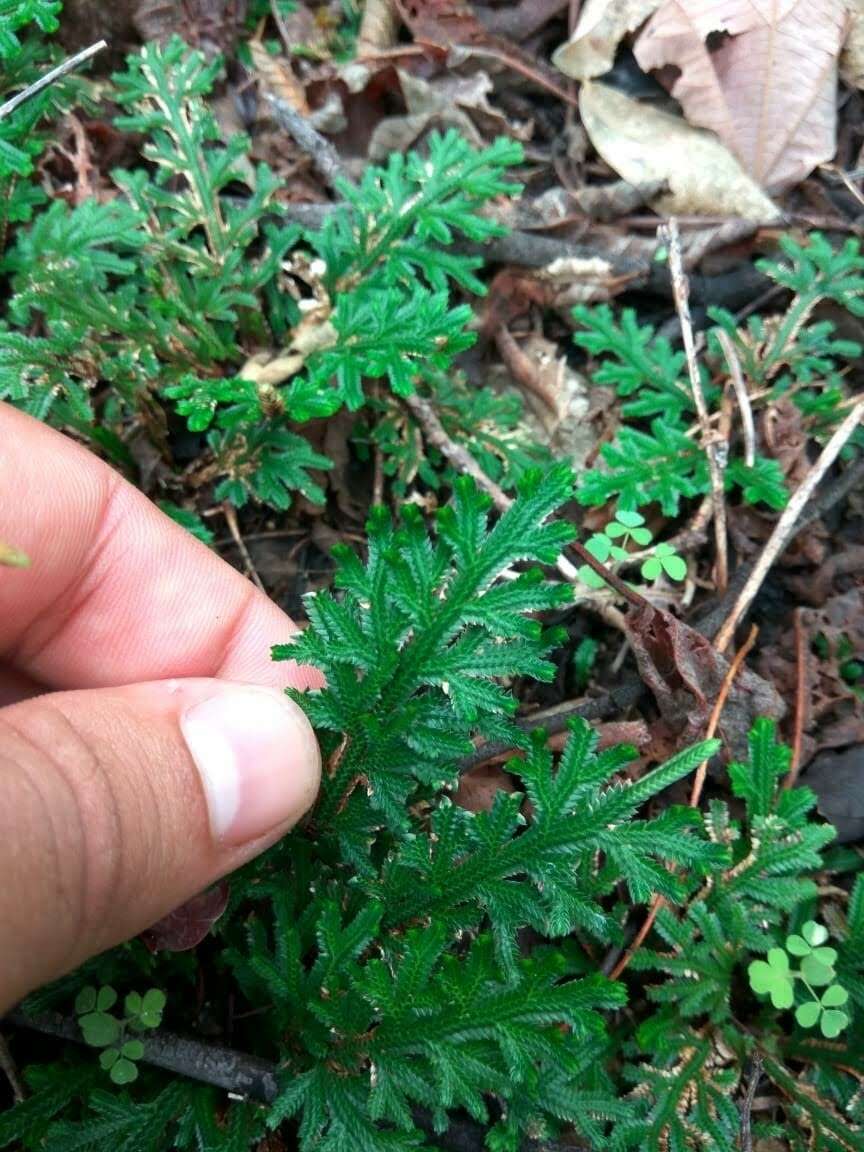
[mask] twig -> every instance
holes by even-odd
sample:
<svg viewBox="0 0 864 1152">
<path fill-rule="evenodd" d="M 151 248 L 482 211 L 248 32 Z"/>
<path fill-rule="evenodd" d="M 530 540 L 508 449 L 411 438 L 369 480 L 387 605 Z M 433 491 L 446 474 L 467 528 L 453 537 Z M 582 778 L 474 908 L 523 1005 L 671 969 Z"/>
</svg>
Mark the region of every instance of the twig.
<svg viewBox="0 0 864 1152">
<path fill-rule="evenodd" d="M 287 55 L 290 57 L 292 53 L 293 47 L 288 29 L 283 15 L 280 8 L 279 0 L 270 0 L 270 9 L 272 17 L 275 23 Z"/>
<path fill-rule="evenodd" d="M 777 522 L 771 535 L 758 559 L 729 616 L 715 638 L 715 647 L 722 652 L 728 647 L 739 622 L 749 609 L 771 567 L 787 545 L 794 533 L 795 524 L 822 478 L 834 462 L 864 416 L 864 399 L 860 399 L 833 435 L 799 487 L 793 495 Z"/>
<path fill-rule="evenodd" d="M 25 1098 L 24 1090 L 18 1074 L 18 1070 L 4 1037 L 0 1033 L 0 1069 L 4 1073 L 11 1088 L 14 1100 L 18 1103 L 22 1103 Z"/>
<path fill-rule="evenodd" d="M 579 558 L 626 600 L 635 607 L 642 608 L 649 606 L 649 602 L 621 579 L 615 572 L 607 568 L 598 560 L 578 541 L 572 541 L 570 547 Z M 573 574 L 578 578 L 578 572 Z"/>
<path fill-rule="evenodd" d="M 275 118 L 281 127 L 291 135 L 297 144 L 311 159 L 314 166 L 327 185 L 333 187 L 337 179 L 352 183 L 351 179 L 343 165 L 335 147 L 318 132 L 307 119 L 293 108 L 288 102 L 272 92 L 265 92 L 265 97 L 273 108 Z"/>
<path fill-rule="evenodd" d="M 802 609 L 798 606 L 793 613 L 795 640 L 796 662 L 796 696 L 792 753 L 789 771 L 783 781 L 783 789 L 793 788 L 797 780 L 801 764 L 804 725 L 807 709 L 807 638 L 804 626 Z"/>
<path fill-rule="evenodd" d="M 727 333 L 718 327 L 715 333 L 725 357 L 741 415 L 745 452 L 745 466 L 753 467 L 755 460 L 755 427 L 750 399 L 737 353 Z"/>
<path fill-rule="evenodd" d="M 442 452 L 458 471 L 471 476 L 482 490 L 490 496 L 496 509 L 504 514 L 514 502 L 496 483 L 489 478 L 474 458 L 466 449 L 455 443 L 447 433 L 430 403 L 416 393 L 402 398 L 405 404 L 419 422 L 427 439 Z M 644 607 L 648 602 L 613 573 L 604 567 L 579 544 L 575 542 L 572 546 L 582 560 L 594 569 L 616 591 L 635 606 Z M 619 630 L 624 630 L 624 618 L 614 605 L 602 603 L 592 605 L 607 623 Z M 580 584 L 578 571 L 566 557 L 561 554 L 556 562 L 557 569 L 569 583 Z M 586 606 L 591 601 L 585 597 Z"/>
<path fill-rule="evenodd" d="M 108 46 L 104 39 L 93 44 L 68 58 L 46 73 L 36 81 L 0 105 L 0 121 L 7 116 L 28 100 L 52 84 L 58 79 L 73 71 Z"/>
<path fill-rule="evenodd" d="M 244 540 L 240 532 L 235 509 L 227 500 L 222 506 L 223 513 L 233 540 L 240 554 L 249 577 L 256 586 L 266 594 L 266 590 L 256 569 Z"/>
<path fill-rule="evenodd" d="M 552 389 L 548 387 L 537 364 L 523 351 L 505 325 L 501 323 L 495 333 L 495 341 L 501 357 L 517 382 L 540 399 L 556 418 L 559 413 L 559 398 Z"/>
<path fill-rule="evenodd" d="M 734 682 L 747 656 L 752 649 L 758 636 L 758 628 L 753 626 L 747 639 L 732 660 L 712 711 L 706 731 L 706 740 L 714 737 L 726 702 Z M 698 808 L 707 773 L 708 761 L 702 761 L 695 774 L 689 803 L 692 808 Z"/>
<path fill-rule="evenodd" d="M 480 488 L 490 496 L 496 508 L 502 513 L 508 510 L 513 502 L 496 483 L 489 478 L 468 451 L 453 441 L 444 428 L 431 403 L 424 398 L 415 393 L 404 397 L 403 401 L 421 425 L 428 441 L 442 452 L 458 471 L 472 477 Z"/>
<path fill-rule="evenodd" d="M 711 427 L 710 416 L 703 390 L 696 354 L 689 304 L 689 283 L 684 269 L 678 225 L 675 217 L 671 217 L 660 230 L 668 246 L 673 295 L 680 323 L 692 393 L 702 431 L 702 444 L 708 458 L 714 511 L 714 525 L 716 546 L 715 577 L 718 590 L 722 595 L 728 583 L 728 555 L 724 482 L 723 474 L 728 450 L 726 439 Z"/>
<path fill-rule="evenodd" d="M 224 1047 L 160 1031 L 139 1035 L 144 1051 L 143 1059 L 149 1064 L 225 1090 L 235 1094 L 271 1103 L 279 1091 L 278 1065 Z M 30 1016 L 20 1012 L 13 1012 L 6 1017 L 13 1025 L 78 1043 L 84 1042 L 77 1020 L 55 1013 L 47 1013 Z"/>
<path fill-rule="evenodd" d="M 528 733 L 542 728 L 548 735 L 554 735 L 566 730 L 571 720 L 578 717 L 590 721 L 603 720 L 611 716 L 619 715 L 635 705 L 646 691 L 639 677 L 632 677 L 619 686 L 596 698 L 568 701 L 553 708 L 547 709 L 517 721 L 517 726 L 523 731 Z M 458 762 L 458 770 L 461 774 L 513 750 L 513 745 L 506 741 L 487 741 Z"/>
<path fill-rule="evenodd" d="M 735 679 L 748 653 L 755 642 L 757 630 L 754 626 L 747 641 L 736 655 L 727 672 L 712 711 L 706 731 L 705 738 L 710 740 L 715 734 L 727 699 Z M 622 975 L 649 934 L 659 913 L 666 903 L 665 897 L 658 894 L 653 899 L 645 919 L 630 945 L 611 970 L 610 979 L 617 980 Z M 697 770 L 690 799 L 690 805 L 695 808 L 699 803 L 707 769 L 707 761 L 701 764 Z"/>
<path fill-rule="evenodd" d="M 753 1152 L 753 1146 L 751 1124 L 752 1111 L 756 1093 L 762 1074 L 762 1058 L 760 1053 L 756 1052 L 753 1056 L 751 1066 L 750 1076 L 746 1093 L 741 1108 L 740 1143 L 741 1152 Z"/>
<path fill-rule="evenodd" d="M 271 1104 L 279 1092 L 280 1067 L 275 1063 L 217 1045 L 158 1031 L 139 1035 L 144 1051 L 142 1060 L 148 1064 L 224 1090 L 234 1095 Z M 20 1012 L 12 1012 L 5 1018 L 16 1026 L 77 1043 L 85 1043 L 77 1020 L 55 1013 L 48 1013 L 30 1016 Z M 447 1133 L 437 1135 L 436 1143 L 449 1152 L 464 1152 L 468 1145 L 459 1139 L 463 1132 L 462 1123 L 457 1116 Z M 526 1140 L 522 1152 L 579 1152 L 580 1145 L 562 1145 L 556 1142 Z M 431 1117 L 419 1108 L 414 1116 L 419 1126 L 432 1134 Z"/>
</svg>

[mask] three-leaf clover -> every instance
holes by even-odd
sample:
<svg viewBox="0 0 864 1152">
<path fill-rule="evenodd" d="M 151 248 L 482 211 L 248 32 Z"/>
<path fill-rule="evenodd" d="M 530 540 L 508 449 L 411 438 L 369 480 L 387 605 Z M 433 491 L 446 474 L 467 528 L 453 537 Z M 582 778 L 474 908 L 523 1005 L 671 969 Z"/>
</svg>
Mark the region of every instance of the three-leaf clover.
<svg viewBox="0 0 864 1152">
<path fill-rule="evenodd" d="M 846 1012 L 839 1010 L 848 1002 L 848 992 L 840 984 L 831 984 L 819 999 L 806 1002 L 798 1007 L 795 1014 L 796 1021 L 801 1027 L 812 1028 L 818 1023 L 823 1036 L 829 1039 L 834 1039 L 847 1027 L 850 1021 Z"/>
<path fill-rule="evenodd" d="M 838 951 L 824 943 L 828 940 L 828 929 L 814 921 L 806 921 L 799 934 L 792 933 L 786 939 L 785 948 L 770 948 L 766 960 L 756 960 L 749 965 L 748 972 L 751 988 L 758 994 L 768 994 L 775 1009 L 786 1009 L 794 1006 L 796 981 L 806 989 L 812 999 L 796 1006 L 795 1021 L 803 1028 L 813 1028 L 818 1024 L 824 1037 L 834 1039 L 849 1025 L 850 1017 L 842 1009 L 848 1001 L 848 992 L 836 980 L 835 966 Z M 800 964 L 797 971 L 792 970 L 789 956 L 799 958 Z"/>
<path fill-rule="evenodd" d="M 82 989 L 75 1000 L 75 1010 L 79 1018 L 79 1023 L 86 1043 L 94 1047 L 106 1047 L 115 1043 L 121 1033 L 121 1023 L 108 1012 L 117 1001 L 117 993 L 111 986 L 104 986 L 98 990 L 89 986 Z"/>
<path fill-rule="evenodd" d="M 606 525 L 605 530 L 606 535 L 611 539 L 631 540 L 640 547 L 645 547 L 651 544 L 652 538 L 652 532 L 645 526 L 645 519 L 638 512 L 617 510 L 613 521 Z"/>
<path fill-rule="evenodd" d="M 127 1037 L 128 1029 L 138 1032 L 159 1027 L 166 1002 L 165 994 L 157 989 L 151 989 L 142 996 L 136 992 L 129 992 L 124 1001 L 125 1016 L 121 1019 L 109 1013 L 119 1000 L 116 991 L 108 985 L 99 989 L 88 986 L 80 991 L 74 1004 L 85 1043 L 104 1050 L 100 1054 L 100 1066 L 109 1073 L 111 1080 L 118 1085 L 125 1085 L 134 1081 L 138 1074 L 136 1062 L 144 1057 L 143 1041 Z"/>
<path fill-rule="evenodd" d="M 677 553 L 672 545 L 666 542 L 662 542 L 657 544 L 653 550 L 653 555 L 647 558 L 643 563 L 640 570 L 644 579 L 654 581 L 664 572 L 671 579 L 677 581 L 683 581 L 687 573 L 687 565 L 685 560 Z"/>
<path fill-rule="evenodd" d="M 137 1031 L 158 1028 L 161 1023 L 163 1013 L 166 1003 L 166 996 L 160 989 L 150 989 L 143 997 L 136 992 L 129 993 L 125 999 L 124 1004 L 130 1027 Z"/>
<path fill-rule="evenodd" d="M 786 952 L 780 948 L 773 948 L 768 951 L 767 960 L 756 960 L 749 965 L 748 972 L 751 987 L 757 994 L 768 994 L 774 1007 L 780 1010 L 790 1008 L 794 1002 L 794 980 Z"/>
</svg>

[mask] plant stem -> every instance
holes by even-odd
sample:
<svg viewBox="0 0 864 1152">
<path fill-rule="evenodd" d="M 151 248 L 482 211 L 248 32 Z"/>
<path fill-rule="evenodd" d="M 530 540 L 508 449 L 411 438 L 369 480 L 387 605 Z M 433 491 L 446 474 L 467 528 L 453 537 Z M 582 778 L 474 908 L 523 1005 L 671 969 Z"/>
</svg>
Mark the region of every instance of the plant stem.
<svg viewBox="0 0 864 1152">
<path fill-rule="evenodd" d="M 675 217 L 670 217 L 667 224 L 660 230 L 669 248 L 669 261 L 674 300 L 680 323 L 692 393 L 702 431 L 702 443 L 708 459 L 711 482 L 716 548 L 715 577 L 718 590 L 722 595 L 728 583 L 728 558 L 724 480 L 723 474 L 728 453 L 728 443 L 722 433 L 712 428 L 697 361 L 689 303 L 689 282 L 684 270 L 678 226 Z"/>
<path fill-rule="evenodd" d="M 46 73 L 38 80 L 21 91 L 0 106 L 0 122 L 11 113 L 28 100 L 49 86 L 57 80 L 74 70 L 108 46 L 106 40 L 100 40 L 70 57 Z"/>
<path fill-rule="evenodd" d="M 864 399 L 859 398 L 850 414 L 837 429 L 799 487 L 790 499 L 738 597 L 729 616 L 715 638 L 715 646 L 721 653 L 727 648 L 741 619 L 749 609 L 771 567 L 794 534 L 795 525 L 822 478 L 837 458 L 864 416 Z"/>
</svg>

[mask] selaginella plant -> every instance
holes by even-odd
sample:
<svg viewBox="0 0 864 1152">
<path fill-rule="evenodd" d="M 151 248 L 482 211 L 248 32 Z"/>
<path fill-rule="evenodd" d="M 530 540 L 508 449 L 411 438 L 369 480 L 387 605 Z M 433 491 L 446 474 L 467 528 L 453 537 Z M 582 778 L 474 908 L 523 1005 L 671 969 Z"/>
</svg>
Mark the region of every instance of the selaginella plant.
<svg viewBox="0 0 864 1152">
<path fill-rule="evenodd" d="M 496 521 L 471 480 L 459 481 L 432 534 L 411 505 L 397 524 L 381 509 L 372 517 L 366 561 L 347 548 L 339 552 L 336 588 L 309 597 L 309 629 L 274 655 L 311 664 L 326 676 L 326 688 L 297 696 L 319 733 L 325 761 L 321 798 L 307 823 L 235 879 L 231 910 L 217 926 L 227 992 L 266 1009 L 251 1035 L 257 1053 L 279 1062 L 281 1089 L 271 1106 L 235 1105 L 213 1131 L 213 1094 L 196 1084 L 149 1082 L 140 1095 L 114 1097 L 85 1079 L 65 1088 L 56 1069 L 35 1068 L 36 1096 L 0 1120 L 0 1142 L 79 1149 L 251 1148 L 267 1129 L 294 1123 L 302 1152 L 436 1148 L 456 1115 L 465 1112 L 486 1129 L 486 1147 L 509 1152 L 573 1129 L 590 1149 L 725 1150 L 734 1147 L 740 1118 L 734 1097 L 756 1056 L 784 1103 L 791 1135 L 821 1152 L 862 1149 L 854 1069 L 864 1062 L 856 1035 L 827 1049 L 808 1034 L 809 1022 L 760 1003 L 748 987 L 747 972 L 788 939 L 823 948 L 808 921 L 832 828 L 811 819 L 814 797 L 807 789 L 781 787 L 790 760 L 769 722 L 756 724 L 749 761 L 729 768 L 738 814 L 713 801 L 706 822 L 692 807 L 666 806 L 653 816 L 644 806 L 717 750 L 716 740 L 693 747 L 635 779 L 626 774 L 635 750 L 618 745 L 599 754 L 589 725 L 575 720 L 563 753 L 553 756 L 541 731 L 528 736 L 514 722 L 515 700 L 501 680 L 551 677 L 550 651 L 560 638 L 535 618 L 573 596 L 535 567 L 553 562 L 573 531 L 553 515 L 575 492 L 572 474 L 562 466 L 527 475 L 511 509 Z M 498 792 L 490 809 L 472 813 L 453 802 L 460 761 L 478 738 L 504 739 L 521 754 L 508 765 L 518 790 Z M 656 1010 L 635 1002 L 625 1016 L 626 986 L 601 974 L 599 957 L 626 944 L 627 911 L 659 894 L 664 900 L 653 937 L 634 955 L 630 970 Z M 859 880 L 830 958 L 854 1012 L 863 1008 L 864 884 Z M 135 948 L 107 956 L 30 1002 L 34 1009 L 73 995 L 77 983 L 135 981 L 154 964 Z M 191 973 L 169 954 L 158 976 L 180 1016 Z M 89 1102 L 82 1118 L 50 1118 L 82 1094 Z"/>
<path fill-rule="evenodd" d="M 249 498 L 283 510 L 297 491 L 316 502 L 324 499 L 318 476 L 331 462 L 301 432 L 311 419 L 367 408 L 365 439 L 375 438 L 395 475 L 412 471 L 404 446 L 418 432 L 397 397 L 443 387 L 451 434 L 482 454 L 492 474 L 511 483 L 532 454 L 516 432 L 512 411 L 478 413 L 476 399 L 450 372 L 455 356 L 474 342 L 469 305 L 453 303 L 453 291 L 484 292 L 476 273 L 483 260 L 454 250 L 456 238 L 478 242 L 500 233 L 501 227 L 478 212 L 489 201 L 519 189 L 505 174 L 522 157 L 519 145 L 503 138 L 478 153 L 454 132 L 431 136 L 427 155 L 393 155 L 385 169 L 367 169 L 359 186 L 338 182 L 341 204 L 318 231 L 304 233 L 279 212 L 282 184 L 266 165 L 249 163 L 250 139 L 237 133 L 226 143 L 207 99 L 222 69 L 175 38 L 167 46 L 147 45 L 114 80 L 114 97 L 123 110 L 116 126 L 144 136 L 143 167 L 112 174 L 120 194 L 103 203 L 91 198 L 73 208 L 58 200 L 20 231 L 4 262 L 14 284 L 7 327 L 0 334 L 0 394 L 39 416 L 92 437 L 121 467 L 130 461 L 123 437 L 132 424 L 146 430 L 162 454 L 167 454 L 165 407 L 172 407 L 207 444 L 195 470 L 199 481 L 216 481 L 215 497 L 241 507 Z M 440 469 L 426 468 L 426 477 L 439 482 Z"/>
<path fill-rule="evenodd" d="M 195 478 L 238 506 L 250 498 L 283 509 L 294 491 L 319 496 L 314 473 L 328 463 L 304 435 L 303 424 L 343 408 L 357 413 L 356 447 L 381 450 L 396 491 L 415 477 L 454 492 L 430 524 L 418 507 L 373 511 L 364 550 L 337 549 L 334 587 L 307 598 L 308 630 L 274 655 L 319 668 L 327 687 L 296 697 L 316 727 L 326 761 L 320 800 L 305 825 L 233 878 L 230 904 L 206 945 L 206 966 L 190 953 L 152 955 L 136 940 L 29 998 L 22 1011 L 61 1010 L 102 1054 L 70 1045 L 61 1059 L 24 1068 L 29 1098 L 0 1116 L 0 1148 L 70 1152 L 244 1152 L 300 1147 L 301 1152 L 393 1152 L 451 1147 L 452 1128 L 469 1123 L 490 1152 L 541 1152 L 561 1137 L 596 1152 L 725 1152 L 739 1144 L 739 1100 L 758 1067 L 773 1085 L 772 1124 L 753 1123 L 756 1140 L 782 1138 L 794 1152 L 861 1152 L 863 1050 L 856 1019 L 864 1008 L 864 883 L 858 879 L 845 906 L 820 900 L 824 871 L 859 868 L 856 855 L 827 859 L 832 830 L 813 817 L 814 796 L 782 785 L 789 758 L 767 721 L 753 729 L 749 761 L 730 767 L 733 803 L 712 802 L 707 814 L 657 798 L 719 750 L 714 740 L 680 752 L 648 771 L 630 747 L 599 748 L 590 727 L 576 720 L 560 753 L 516 723 L 517 693 L 527 680 L 551 681 L 565 633 L 542 622 L 573 604 L 574 589 L 548 576 L 574 531 L 559 513 L 575 497 L 593 503 L 599 470 L 577 485 L 566 465 L 534 470 L 514 413 L 484 391 L 468 392 L 452 365 L 473 338 L 458 293 L 480 293 L 479 258 L 456 251 L 455 239 L 482 241 L 499 229 L 481 213 L 490 200 L 515 191 L 505 172 L 521 155 L 509 141 L 477 153 L 452 133 L 339 189 L 345 201 L 314 234 L 285 223 L 279 182 L 266 167 L 249 168 L 244 138 L 224 144 L 206 99 L 219 69 L 177 42 L 145 48 L 114 81 L 124 128 L 143 135 L 146 165 L 115 176 L 115 199 L 41 208 L 16 234 L 3 259 L 14 285 L 0 347 L 2 395 L 91 439 L 122 465 L 129 428 L 141 427 L 168 453 L 167 420 L 179 415 L 203 442 Z M 615 351 L 620 392 L 638 394 L 633 418 L 659 415 L 676 465 L 633 451 L 628 476 L 601 473 L 620 509 L 603 532 L 604 563 L 651 541 L 635 505 L 658 499 L 667 512 L 708 484 L 677 354 L 628 319 L 595 312 L 596 353 Z M 827 337 L 807 321 L 819 295 L 855 302 L 861 287 L 858 252 L 829 256 L 817 240 L 811 250 L 790 249 L 789 287 L 799 295 L 774 341 L 765 383 L 805 400 Z M 149 1067 L 146 1051 L 163 1006 L 169 1028 L 229 1039 L 271 1068 L 279 1083 L 269 1102 L 231 1101 L 211 1087 Z M 500 518 L 469 479 L 453 480 L 398 400 L 414 389 L 433 399 L 447 432 L 519 495 Z M 772 1005 L 760 964 L 806 946 L 837 975 L 813 1007 Z M 456 801 L 462 759 L 490 739 L 515 751 L 489 810 L 470 811 Z M 659 895 L 664 907 L 621 981 L 605 975 L 632 945 L 642 908 Z M 783 499 L 772 463 L 756 461 L 743 491 Z M 680 557 L 657 550 L 644 578 L 682 576 Z M 57 5 L 35 2 L 12 7 L 48 27 Z M 755 338 L 726 325 L 743 361 Z M 576 651 L 583 678 L 594 656 L 589 642 Z M 21 222 L 38 193 L 16 193 Z M 831 416 L 814 401 L 817 436 Z M 852 1024 L 834 1033 L 840 1009 Z"/>
<path fill-rule="evenodd" d="M 858 240 L 849 239 L 839 251 L 816 232 L 803 243 L 790 236 L 781 237 L 781 258 L 758 261 L 758 270 L 792 295 L 787 309 L 777 317 L 752 316 L 744 327 L 727 310 L 711 308 L 707 353 L 698 366 L 709 410 L 717 417 L 730 370 L 716 333 L 727 335 L 756 411 L 788 396 L 801 411 L 804 430 L 818 440 L 826 437 L 845 414 L 848 393 L 842 365 L 859 359 L 863 350 L 858 342 L 837 337 L 832 321 L 812 319 L 816 307 L 825 301 L 856 316 L 864 315 L 864 260 Z M 626 513 L 656 502 L 666 516 L 677 516 L 682 500 L 705 495 L 711 490 L 707 456 L 695 433 L 696 407 L 687 377 L 684 354 L 627 308 L 618 317 L 608 305 L 593 307 L 579 305 L 573 314 L 579 328 L 573 339 L 584 350 L 603 361 L 593 375 L 594 383 L 613 387 L 622 400 L 623 422 L 613 442 L 601 448 L 603 467 L 589 469 L 583 477 L 578 498 L 585 505 L 603 505 L 613 499 Z M 748 464 L 740 438 L 736 436 L 723 471 L 727 490 L 739 491 L 746 503 L 781 509 L 788 495 L 778 460 L 756 454 Z M 864 432 L 859 428 L 850 442 L 849 451 L 864 448 Z"/>
</svg>

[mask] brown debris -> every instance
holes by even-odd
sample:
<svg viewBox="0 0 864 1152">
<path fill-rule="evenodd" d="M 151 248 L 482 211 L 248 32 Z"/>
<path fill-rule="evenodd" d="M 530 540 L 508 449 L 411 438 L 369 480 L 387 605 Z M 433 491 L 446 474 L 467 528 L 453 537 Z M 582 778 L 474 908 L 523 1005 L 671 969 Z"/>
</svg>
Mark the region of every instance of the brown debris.
<svg viewBox="0 0 864 1152">
<path fill-rule="evenodd" d="M 627 614 L 627 631 L 642 678 L 653 693 L 662 718 L 681 746 L 701 740 L 713 705 L 729 672 L 729 662 L 704 636 L 662 609 L 645 605 Z M 734 757 L 747 757 L 747 733 L 756 718 L 764 716 L 780 719 L 785 715 L 786 705 L 774 687 L 759 675 L 744 668 L 731 689 L 718 731 Z"/>
</svg>

